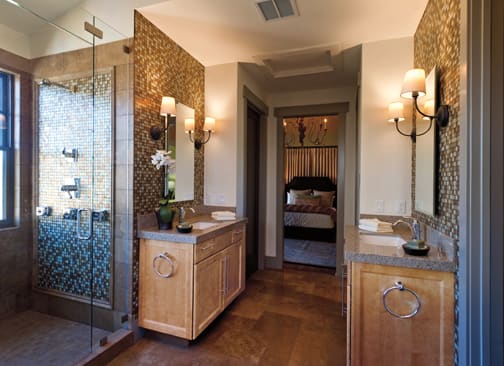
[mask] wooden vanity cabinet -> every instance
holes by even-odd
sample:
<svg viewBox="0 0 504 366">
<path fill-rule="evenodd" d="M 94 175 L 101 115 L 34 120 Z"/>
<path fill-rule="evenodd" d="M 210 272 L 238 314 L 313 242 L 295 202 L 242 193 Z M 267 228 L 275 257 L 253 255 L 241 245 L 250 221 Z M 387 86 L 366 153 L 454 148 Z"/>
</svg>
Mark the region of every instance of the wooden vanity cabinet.
<svg viewBox="0 0 504 366">
<path fill-rule="evenodd" d="M 420 366 L 453 365 L 454 299 L 454 273 L 352 262 L 348 296 L 349 311 L 348 324 L 350 335 L 348 339 L 350 355 L 346 358 L 348 365 L 357 366 L 364 365 L 383 366 Z M 405 286 L 405 290 L 393 289 L 385 296 L 387 307 L 398 315 L 412 314 L 418 305 L 414 295 L 406 289 L 410 289 L 416 293 L 421 304 L 418 313 L 410 318 L 402 319 L 390 314 L 384 306 L 383 297 L 386 290 L 394 287 L 398 281 Z"/>
<path fill-rule="evenodd" d="M 142 239 L 140 245 L 139 325 L 145 328 L 191 340 L 196 338 L 245 288 L 245 257 L 244 253 L 245 237 L 245 224 L 239 224 L 232 227 L 226 232 L 210 240 L 196 244 L 188 244 Z M 165 279 L 154 272 L 154 268 L 162 275 L 170 272 L 170 264 L 160 254 L 169 258 L 174 264 L 173 274 Z"/>
</svg>

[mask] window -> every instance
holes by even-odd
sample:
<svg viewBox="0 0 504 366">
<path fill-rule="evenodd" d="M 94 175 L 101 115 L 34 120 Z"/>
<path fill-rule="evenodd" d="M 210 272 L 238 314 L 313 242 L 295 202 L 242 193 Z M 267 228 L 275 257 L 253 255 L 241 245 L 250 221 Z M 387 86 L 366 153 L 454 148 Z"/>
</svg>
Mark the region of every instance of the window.
<svg viewBox="0 0 504 366">
<path fill-rule="evenodd" d="M 13 139 L 14 135 L 13 120 L 14 79 L 14 75 L 0 71 L 0 229 L 14 225 L 14 152 Z"/>
</svg>

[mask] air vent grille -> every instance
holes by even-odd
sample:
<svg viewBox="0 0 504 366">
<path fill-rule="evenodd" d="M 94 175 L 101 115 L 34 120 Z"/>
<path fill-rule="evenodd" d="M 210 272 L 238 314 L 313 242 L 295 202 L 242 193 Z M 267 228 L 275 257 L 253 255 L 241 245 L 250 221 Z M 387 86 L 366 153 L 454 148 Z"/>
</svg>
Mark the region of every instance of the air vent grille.
<svg viewBox="0 0 504 366">
<path fill-rule="evenodd" d="M 259 10 L 265 21 L 270 21 L 275 19 L 293 16 L 298 14 L 296 6 L 293 0 L 256 0 L 256 3 Z"/>
</svg>

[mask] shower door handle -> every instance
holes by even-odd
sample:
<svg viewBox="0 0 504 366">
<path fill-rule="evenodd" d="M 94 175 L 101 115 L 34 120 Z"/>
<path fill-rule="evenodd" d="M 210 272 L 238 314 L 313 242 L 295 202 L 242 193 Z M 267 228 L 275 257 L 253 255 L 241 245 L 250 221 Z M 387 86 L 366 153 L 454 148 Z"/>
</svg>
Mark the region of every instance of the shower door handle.
<svg viewBox="0 0 504 366">
<path fill-rule="evenodd" d="M 88 223 L 89 229 L 87 235 L 82 235 L 81 230 L 81 220 L 82 212 L 87 212 L 90 210 L 83 208 L 79 208 L 77 211 L 77 238 L 80 240 L 90 240 L 92 236 L 93 232 L 93 217 L 92 213 L 89 214 Z"/>
</svg>

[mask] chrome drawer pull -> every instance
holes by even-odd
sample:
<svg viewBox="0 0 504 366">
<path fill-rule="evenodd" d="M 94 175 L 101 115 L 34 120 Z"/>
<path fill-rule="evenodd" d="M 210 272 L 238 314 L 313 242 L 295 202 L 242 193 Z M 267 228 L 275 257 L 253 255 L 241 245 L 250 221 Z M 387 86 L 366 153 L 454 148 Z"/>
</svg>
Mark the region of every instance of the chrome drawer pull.
<svg viewBox="0 0 504 366">
<path fill-rule="evenodd" d="M 383 292 L 382 299 L 384 307 L 387 312 L 395 317 L 402 319 L 408 319 L 414 317 L 419 311 L 421 307 L 421 302 L 416 292 L 404 286 L 402 282 L 398 281 L 400 282 L 395 282 L 394 286 L 387 289 Z M 394 311 L 387 305 L 386 298 L 389 293 L 394 290 L 405 291 L 411 293 L 415 297 L 417 304 L 416 309 L 411 312 L 411 313 L 403 315 L 399 314 Z"/>
<path fill-rule="evenodd" d="M 154 257 L 153 262 L 153 270 L 156 275 L 163 278 L 168 278 L 172 276 L 174 269 L 174 264 L 172 260 L 169 256 L 168 253 L 164 252 L 166 253 L 161 253 Z M 157 259 L 163 259 L 161 260 L 167 261 L 170 266 L 170 271 L 167 273 L 163 274 L 158 271 L 156 264 Z"/>
</svg>

